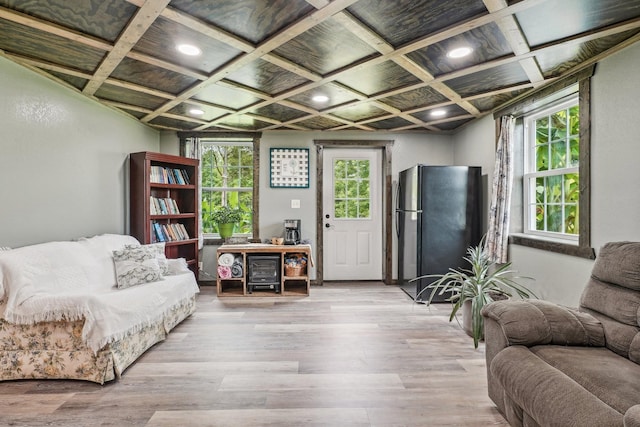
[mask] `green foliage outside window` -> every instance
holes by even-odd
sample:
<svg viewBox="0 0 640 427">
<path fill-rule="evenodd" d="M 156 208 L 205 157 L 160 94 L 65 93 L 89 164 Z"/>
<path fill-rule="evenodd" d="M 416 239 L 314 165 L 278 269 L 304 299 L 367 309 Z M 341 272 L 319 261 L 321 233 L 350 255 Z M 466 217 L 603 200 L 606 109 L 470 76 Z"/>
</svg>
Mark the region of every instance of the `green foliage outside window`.
<svg viewBox="0 0 640 427">
<path fill-rule="evenodd" d="M 251 145 L 203 144 L 203 149 L 201 162 L 202 178 L 202 199 L 201 203 L 203 232 L 207 234 L 218 233 L 217 225 L 210 214 L 222 205 L 240 209 L 243 216 L 236 226 L 235 233 L 251 235 L 253 228 L 253 216 L 252 212 L 253 200 L 253 150 Z"/>
<path fill-rule="evenodd" d="M 370 218 L 370 164 L 369 160 L 351 160 L 341 159 L 334 162 L 334 218 L 341 219 L 353 218 L 358 219 Z"/>
<path fill-rule="evenodd" d="M 535 155 L 535 164 L 536 172 L 552 172 L 557 169 L 559 174 L 553 175 L 548 174 L 535 177 L 535 230 L 578 235 L 579 191 L 579 173 L 562 173 L 563 168 L 577 168 L 579 164 L 579 110 L 578 105 L 558 111 L 535 121 L 536 138 Z"/>
</svg>

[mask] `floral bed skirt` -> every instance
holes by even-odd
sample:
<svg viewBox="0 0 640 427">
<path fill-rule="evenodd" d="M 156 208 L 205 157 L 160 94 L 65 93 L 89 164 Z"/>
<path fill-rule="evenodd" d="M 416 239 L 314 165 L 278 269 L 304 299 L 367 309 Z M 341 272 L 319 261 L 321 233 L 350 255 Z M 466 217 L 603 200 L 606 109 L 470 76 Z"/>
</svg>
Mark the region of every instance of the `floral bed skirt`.
<svg viewBox="0 0 640 427">
<path fill-rule="evenodd" d="M 195 295 L 173 306 L 162 322 L 148 326 L 104 347 L 96 354 L 83 343 L 82 336 L 83 320 L 75 321 L 45 322 L 34 325 L 15 325 L 0 319 L 0 381 L 23 379 L 74 379 L 91 381 L 103 384 L 116 378 L 151 346 L 165 339 L 170 330 L 195 311 Z"/>
</svg>

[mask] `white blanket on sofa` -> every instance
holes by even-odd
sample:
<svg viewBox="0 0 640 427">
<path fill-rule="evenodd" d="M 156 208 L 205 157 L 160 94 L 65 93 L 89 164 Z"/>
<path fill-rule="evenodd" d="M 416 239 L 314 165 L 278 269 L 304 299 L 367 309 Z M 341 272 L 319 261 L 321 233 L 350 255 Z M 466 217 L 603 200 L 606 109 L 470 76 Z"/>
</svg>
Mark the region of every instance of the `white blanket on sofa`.
<svg viewBox="0 0 640 427">
<path fill-rule="evenodd" d="M 78 242 L 53 242 L 16 249 L 0 253 L 0 295 L 6 300 L 4 307 L 0 307 L 0 316 L 8 322 L 20 324 L 33 324 L 38 322 L 86 319 L 83 330 L 83 338 L 88 347 L 96 352 L 105 345 L 162 320 L 172 307 L 190 298 L 200 290 L 191 272 L 165 277 L 160 281 L 118 290 L 115 285 L 115 276 L 110 258 L 111 250 L 120 248 L 128 243 L 138 243 L 135 239 L 128 241 L 127 236 L 114 236 L 113 238 L 99 241 L 88 239 Z"/>
</svg>

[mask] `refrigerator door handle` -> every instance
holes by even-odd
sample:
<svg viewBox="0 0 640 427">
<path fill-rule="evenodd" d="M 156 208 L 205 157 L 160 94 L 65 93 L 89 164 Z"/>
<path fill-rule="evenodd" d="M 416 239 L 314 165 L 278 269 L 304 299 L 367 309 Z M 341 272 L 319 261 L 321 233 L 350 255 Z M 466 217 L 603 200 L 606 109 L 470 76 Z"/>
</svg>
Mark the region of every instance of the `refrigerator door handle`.
<svg viewBox="0 0 640 427">
<path fill-rule="evenodd" d="M 396 236 L 399 240 L 400 236 L 399 223 L 400 208 L 401 186 L 399 180 L 396 185 L 396 199 L 395 220 L 395 224 Z"/>
</svg>

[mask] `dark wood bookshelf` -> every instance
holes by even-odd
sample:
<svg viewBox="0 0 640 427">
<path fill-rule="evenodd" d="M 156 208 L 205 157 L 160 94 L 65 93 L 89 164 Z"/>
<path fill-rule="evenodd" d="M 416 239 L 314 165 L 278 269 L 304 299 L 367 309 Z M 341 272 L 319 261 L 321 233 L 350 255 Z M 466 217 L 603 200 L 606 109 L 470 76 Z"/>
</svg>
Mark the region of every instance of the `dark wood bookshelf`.
<svg viewBox="0 0 640 427">
<path fill-rule="evenodd" d="M 166 154 L 150 152 L 130 153 L 130 225 L 131 235 L 137 238 L 143 245 L 162 241 L 154 227 L 154 223 L 167 227 L 171 227 L 175 234 L 177 224 L 181 224 L 188 234 L 188 238 L 169 239 L 165 240 L 165 253 L 168 258 L 184 258 L 198 280 L 199 262 L 198 256 L 199 204 L 199 194 L 198 190 L 199 180 L 198 169 L 200 160 Z M 152 182 L 151 175 L 152 167 L 159 167 L 172 171 L 176 168 L 188 177 L 189 184 L 180 184 Z M 175 200 L 180 212 L 179 214 L 151 214 L 151 197 L 160 198 L 169 198 Z"/>
</svg>

